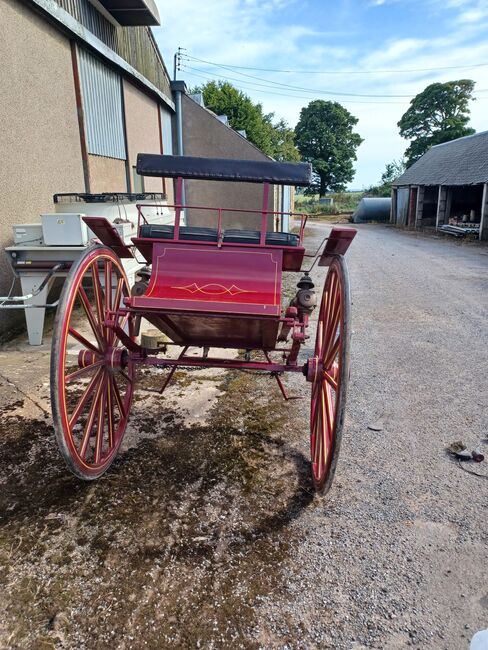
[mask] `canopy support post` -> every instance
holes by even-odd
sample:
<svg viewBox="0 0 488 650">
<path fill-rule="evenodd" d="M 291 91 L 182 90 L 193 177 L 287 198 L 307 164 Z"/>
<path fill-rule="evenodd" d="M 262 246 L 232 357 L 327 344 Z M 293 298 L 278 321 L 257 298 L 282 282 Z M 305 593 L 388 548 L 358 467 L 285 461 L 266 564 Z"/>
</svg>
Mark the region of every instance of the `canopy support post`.
<svg viewBox="0 0 488 650">
<path fill-rule="evenodd" d="M 263 185 L 263 196 L 262 213 L 261 226 L 260 241 L 260 245 L 265 245 L 266 238 L 267 224 L 267 218 L 269 207 L 269 195 L 270 185 L 267 181 Z"/>
<path fill-rule="evenodd" d="M 176 205 L 175 216 L 174 233 L 173 237 L 176 241 L 179 239 L 179 234 L 181 211 L 183 195 L 183 178 L 178 176 L 176 186 Z"/>
</svg>

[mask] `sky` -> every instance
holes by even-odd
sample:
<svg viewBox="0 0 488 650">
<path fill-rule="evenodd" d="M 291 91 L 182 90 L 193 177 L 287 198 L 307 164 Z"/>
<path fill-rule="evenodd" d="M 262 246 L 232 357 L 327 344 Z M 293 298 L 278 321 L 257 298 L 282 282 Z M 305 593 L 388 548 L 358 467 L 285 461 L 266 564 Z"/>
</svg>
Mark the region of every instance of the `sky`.
<svg viewBox="0 0 488 650">
<path fill-rule="evenodd" d="M 226 79 L 262 105 L 265 113 L 275 113 L 276 119 L 284 118 L 292 128 L 297 124 L 301 108 L 316 98 L 338 101 L 359 119 L 356 129 L 365 140 L 357 152 L 356 175 L 349 188 L 361 189 L 379 181 L 387 162 L 401 158 L 409 143 L 399 136 L 397 123 L 408 107 L 411 98 L 431 83 L 466 78 L 476 81 L 476 101 L 471 102 L 471 126 L 478 131 L 488 130 L 488 0 L 177 0 L 157 0 L 162 26 L 153 30 L 169 71 L 173 75 L 173 56 L 178 47 L 185 48 L 182 69 L 177 75 L 190 87 L 217 79 Z"/>
</svg>

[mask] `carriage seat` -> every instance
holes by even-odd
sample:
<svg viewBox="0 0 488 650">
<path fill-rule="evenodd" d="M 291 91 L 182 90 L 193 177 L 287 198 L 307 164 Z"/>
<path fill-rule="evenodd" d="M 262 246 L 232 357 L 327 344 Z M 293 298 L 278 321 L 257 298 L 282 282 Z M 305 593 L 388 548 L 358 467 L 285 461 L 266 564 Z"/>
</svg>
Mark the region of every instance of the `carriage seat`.
<svg viewBox="0 0 488 650">
<path fill-rule="evenodd" d="M 218 234 L 217 229 L 211 228 L 191 226 L 180 226 L 179 231 L 179 239 L 182 240 L 217 242 Z M 174 233 L 174 225 L 146 224 L 141 224 L 139 235 L 142 238 L 167 239 L 173 239 Z"/>
<path fill-rule="evenodd" d="M 189 240 L 198 241 L 217 242 L 218 234 L 218 229 L 194 226 L 180 226 L 179 233 L 180 240 Z M 260 231 L 254 230 L 228 229 L 224 231 L 223 243 L 260 244 Z M 170 225 L 150 224 L 141 224 L 139 236 L 143 238 L 166 239 L 173 239 L 174 233 L 174 226 Z M 278 246 L 298 246 L 299 240 L 298 235 L 290 233 L 268 231 L 266 234 L 266 244 Z"/>
<path fill-rule="evenodd" d="M 228 229 L 230 230 L 225 230 L 223 239 L 224 243 L 260 244 L 260 231 L 254 230 Z M 282 246 L 298 246 L 299 240 L 298 235 L 292 233 L 268 231 L 266 234 L 266 238 L 265 242 L 267 245 Z"/>
</svg>

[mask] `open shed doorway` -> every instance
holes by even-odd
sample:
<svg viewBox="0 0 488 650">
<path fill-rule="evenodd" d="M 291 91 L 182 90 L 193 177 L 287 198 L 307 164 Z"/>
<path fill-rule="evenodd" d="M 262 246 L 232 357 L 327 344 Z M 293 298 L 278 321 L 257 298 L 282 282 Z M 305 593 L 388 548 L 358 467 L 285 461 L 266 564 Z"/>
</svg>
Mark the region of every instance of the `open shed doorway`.
<svg viewBox="0 0 488 650">
<path fill-rule="evenodd" d="M 421 226 L 436 226 L 436 221 L 438 202 L 439 190 L 438 186 L 427 186 L 424 190 L 424 194 L 422 216 Z"/>
<path fill-rule="evenodd" d="M 481 219 L 481 215 L 483 192 L 483 185 L 474 185 L 472 186 L 452 186 L 451 191 L 450 210 L 448 224 L 455 225 L 468 222 L 479 226 Z"/>
</svg>

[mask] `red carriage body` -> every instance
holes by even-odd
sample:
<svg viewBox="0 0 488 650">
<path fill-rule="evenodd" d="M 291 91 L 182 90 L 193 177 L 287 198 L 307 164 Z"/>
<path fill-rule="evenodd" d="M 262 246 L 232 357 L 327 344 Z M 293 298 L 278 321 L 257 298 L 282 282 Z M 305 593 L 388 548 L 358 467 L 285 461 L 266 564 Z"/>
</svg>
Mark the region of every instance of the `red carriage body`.
<svg viewBox="0 0 488 650">
<path fill-rule="evenodd" d="M 297 295 L 287 307 L 282 305 L 282 272 L 299 272 L 306 254 L 303 242 L 306 217 L 300 214 L 299 234 L 267 232 L 268 215 L 278 215 L 268 210 L 269 185 L 309 185 L 311 166 L 303 164 L 224 160 L 139 154 L 138 171 L 141 175 L 177 178 L 174 226 L 146 223 L 143 206 L 139 206 L 138 234 L 132 241 L 137 253 L 123 242 L 114 227 L 104 218 L 88 217 L 84 219 L 103 245 L 83 257 L 70 272 L 58 313 L 53 344 L 53 407 L 56 435 L 63 454 L 73 472 L 84 479 L 96 478 L 108 468 L 119 446 L 126 424 L 134 387 L 134 369 L 137 364 L 157 365 L 170 369 L 162 393 L 177 366 L 218 367 L 269 371 L 275 376 L 284 397 L 288 398 L 279 375 L 286 371 L 303 373 L 312 384 L 311 442 L 314 483 L 320 491 L 327 491 L 333 476 L 342 426 L 348 368 L 349 290 L 343 255 L 357 231 L 349 228 L 333 228 L 324 248 L 313 255 L 320 265 L 330 265 L 319 316 L 315 353 L 304 365 L 297 364 L 298 351 L 307 337 L 309 317 L 315 307 L 314 286 L 307 271 L 299 282 Z M 184 178 L 262 183 L 264 187 L 261 212 L 204 207 L 215 212 L 216 228 L 205 228 L 182 225 L 182 214 L 186 207 L 181 200 Z M 163 358 L 160 350 L 145 349 L 137 342 L 138 326 L 143 317 L 183 349 L 178 358 Z M 142 255 L 147 265 L 147 278 L 130 291 L 118 258 Z M 223 217 L 230 212 L 261 214 L 259 231 L 223 228 Z M 81 347 L 77 371 L 68 372 L 65 367 L 70 336 Z M 71 316 L 76 301 L 87 318 L 91 339 L 76 329 Z M 208 348 L 232 348 L 246 351 L 244 358 L 208 357 Z M 69 415 L 69 385 L 78 381 L 84 383 L 73 401 Z M 187 348 L 203 347 L 202 357 L 186 356 Z M 251 360 L 252 350 L 262 351 L 263 360 Z M 280 361 L 271 359 L 274 352 L 280 352 Z"/>
</svg>

